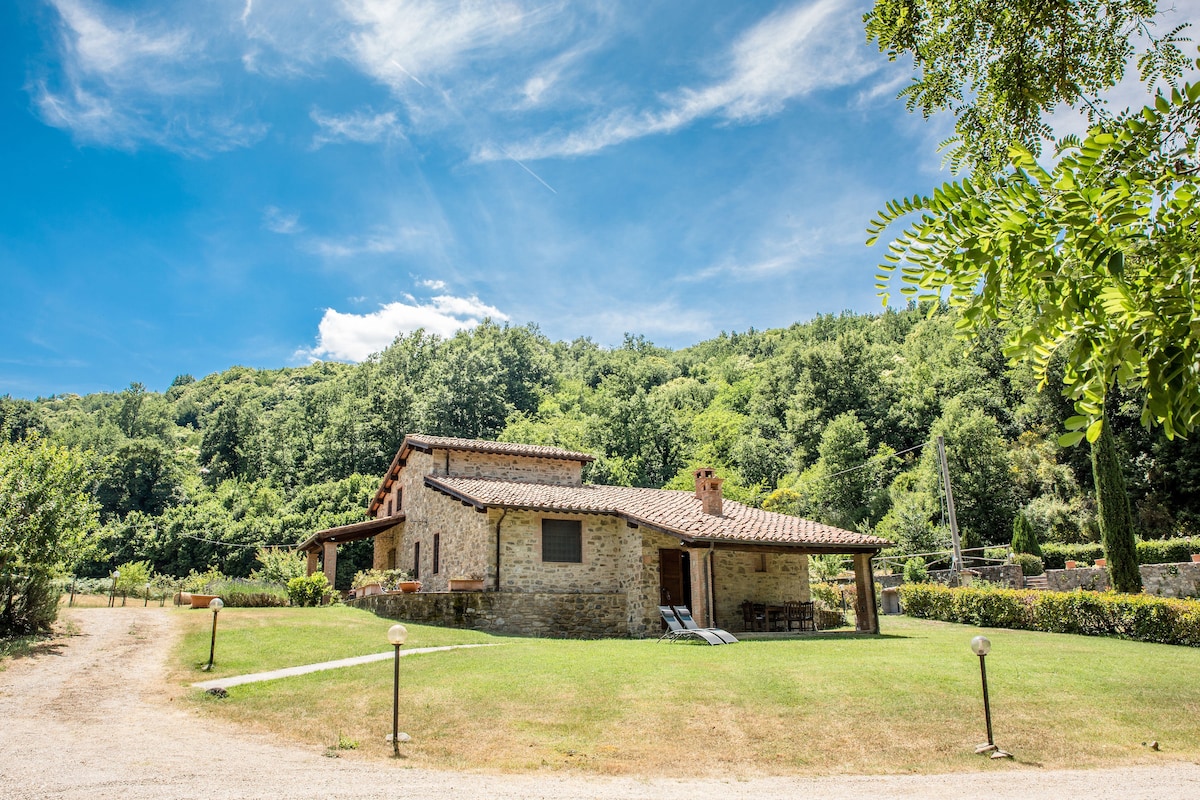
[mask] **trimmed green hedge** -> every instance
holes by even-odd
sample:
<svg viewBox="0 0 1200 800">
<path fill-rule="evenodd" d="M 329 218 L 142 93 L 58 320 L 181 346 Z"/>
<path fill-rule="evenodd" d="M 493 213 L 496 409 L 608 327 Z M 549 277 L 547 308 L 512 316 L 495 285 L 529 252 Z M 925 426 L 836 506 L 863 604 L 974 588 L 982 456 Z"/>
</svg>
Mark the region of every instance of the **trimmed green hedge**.
<svg viewBox="0 0 1200 800">
<path fill-rule="evenodd" d="M 1173 539 L 1139 541 L 1137 545 L 1139 564 L 1177 563 L 1190 561 L 1191 554 L 1200 552 L 1200 538 L 1177 538 Z M 1064 569 L 1066 560 L 1075 560 L 1082 566 L 1091 566 L 1095 559 L 1104 557 L 1103 548 L 1099 543 L 1077 544 L 1067 544 L 1047 543 L 1042 545 L 1042 556 L 1045 569 Z"/>
<path fill-rule="evenodd" d="M 911 616 L 986 627 L 997 627 L 1122 638 L 1140 641 L 1200 647 L 1200 601 L 1162 598 L 1150 596 L 1080 591 L 1060 592 L 982 588 L 950 588 L 940 584 L 905 584 L 899 587 L 903 611 Z"/>
</svg>

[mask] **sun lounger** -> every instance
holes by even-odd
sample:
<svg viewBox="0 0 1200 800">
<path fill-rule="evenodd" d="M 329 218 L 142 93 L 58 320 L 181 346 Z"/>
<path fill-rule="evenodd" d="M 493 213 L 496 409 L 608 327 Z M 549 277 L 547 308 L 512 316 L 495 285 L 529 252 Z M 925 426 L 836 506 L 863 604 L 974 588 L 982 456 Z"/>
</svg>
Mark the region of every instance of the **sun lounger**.
<svg viewBox="0 0 1200 800">
<path fill-rule="evenodd" d="M 689 629 L 682 624 L 672 607 L 660 605 L 659 610 L 662 617 L 667 626 L 667 630 L 659 638 L 660 642 L 664 638 L 671 642 L 683 639 L 701 639 L 711 645 L 717 645 L 726 644 L 724 640 L 711 631 L 700 629 Z"/>
<path fill-rule="evenodd" d="M 705 628 L 700 627 L 695 621 L 692 616 L 689 609 L 685 606 L 673 606 L 675 613 L 685 629 L 695 631 L 707 631 L 713 633 L 725 643 L 737 643 L 738 639 L 728 632 L 722 629 L 713 627 Z"/>
</svg>

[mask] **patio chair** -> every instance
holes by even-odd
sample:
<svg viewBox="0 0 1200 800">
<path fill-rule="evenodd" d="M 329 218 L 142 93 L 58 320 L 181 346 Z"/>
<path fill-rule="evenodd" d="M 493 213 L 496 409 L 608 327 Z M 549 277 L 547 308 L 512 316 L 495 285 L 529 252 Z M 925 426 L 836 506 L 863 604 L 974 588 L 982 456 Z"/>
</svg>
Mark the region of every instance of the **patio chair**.
<svg viewBox="0 0 1200 800">
<path fill-rule="evenodd" d="M 673 606 L 674 610 L 679 620 L 687 630 L 698 631 L 708 631 L 718 636 L 726 644 L 733 643 L 737 643 L 738 639 L 728 632 L 722 629 L 714 627 L 702 627 L 698 625 L 691 614 L 689 609 L 685 606 Z"/>
<path fill-rule="evenodd" d="M 700 639 L 711 645 L 719 645 L 727 643 L 711 631 L 700 629 L 687 629 L 680 621 L 670 605 L 661 605 L 657 607 L 668 629 L 659 637 L 659 642 L 666 638 L 670 643 L 682 639 Z"/>
<path fill-rule="evenodd" d="M 794 623 L 800 631 L 816 631 L 814 607 L 813 602 L 784 601 L 784 616 L 786 620 L 786 628 L 790 632 Z"/>
<path fill-rule="evenodd" d="M 765 604 L 752 603 L 748 600 L 743 602 L 741 606 L 743 614 L 744 626 L 744 630 L 749 631 L 757 631 L 761 630 L 765 631 L 767 627 L 766 610 Z"/>
</svg>

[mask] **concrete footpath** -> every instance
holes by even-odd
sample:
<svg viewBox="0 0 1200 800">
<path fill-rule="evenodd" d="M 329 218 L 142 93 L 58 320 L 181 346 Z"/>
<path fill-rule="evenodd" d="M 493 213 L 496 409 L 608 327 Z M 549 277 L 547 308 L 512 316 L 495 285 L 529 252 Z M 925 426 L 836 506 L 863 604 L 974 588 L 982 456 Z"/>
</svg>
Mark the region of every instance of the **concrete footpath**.
<svg viewBox="0 0 1200 800">
<path fill-rule="evenodd" d="M 297 676 L 314 672 L 360 665 L 394 658 L 394 652 L 385 652 L 318 663 L 229 677 L 194 683 L 193 687 L 206 691 L 212 689 L 227 689 L 233 686 Z M 438 652 L 469 648 L 501 646 L 497 644 L 465 644 L 447 646 L 419 648 L 405 650 L 401 649 L 398 654 L 402 657 L 420 654 Z"/>
</svg>

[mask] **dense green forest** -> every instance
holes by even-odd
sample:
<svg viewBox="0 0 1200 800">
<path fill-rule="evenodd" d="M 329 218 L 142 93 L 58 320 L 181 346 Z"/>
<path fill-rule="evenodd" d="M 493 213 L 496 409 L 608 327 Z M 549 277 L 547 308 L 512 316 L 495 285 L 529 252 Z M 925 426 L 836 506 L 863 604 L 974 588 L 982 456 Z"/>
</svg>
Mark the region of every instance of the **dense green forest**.
<svg viewBox="0 0 1200 800">
<path fill-rule="evenodd" d="M 584 477 L 592 482 L 689 489 L 691 468 L 709 464 L 724 477 L 727 497 L 887 538 L 902 552 L 924 552 L 949 546 L 932 437 L 944 435 L 960 525 L 969 545 L 1008 543 L 1017 513 L 1024 513 L 1040 541 L 1078 542 L 1098 540 L 1088 448 L 1056 444 L 1072 406 L 1051 387 L 1040 393 L 1029 367 L 1009 365 L 1000 353 L 1005 331 L 997 329 L 968 344 L 955 335 L 956 312 L 942 308 L 931 314 L 912 308 L 873 315 L 828 315 L 784 329 L 727 334 L 674 352 L 633 336 L 611 350 L 586 339 L 553 343 L 536 328 L 484 324 L 446 339 L 420 332 L 398 337 L 389 348 L 361 364 L 325 363 L 269 371 L 237 367 L 198 380 L 182 374 L 161 395 L 135 383 L 122 392 L 28 400 L 0 397 L 0 427 L 12 441 L 34 433 L 91 456 L 102 534 L 102 555 L 74 565 L 81 575 L 103 575 L 116 564 L 145 559 L 158 572 L 177 575 L 214 566 L 229 575 L 248 575 L 260 544 L 294 544 L 317 530 L 363 519 L 370 494 L 407 432 L 553 444 L 596 454 Z M 1141 398 L 1118 395 L 1111 417 L 1139 537 L 1158 538 L 1196 532 L 1200 514 L 1200 448 L 1140 427 Z M 349 572 L 365 563 L 370 543 L 360 544 L 338 563 Z"/>
</svg>

